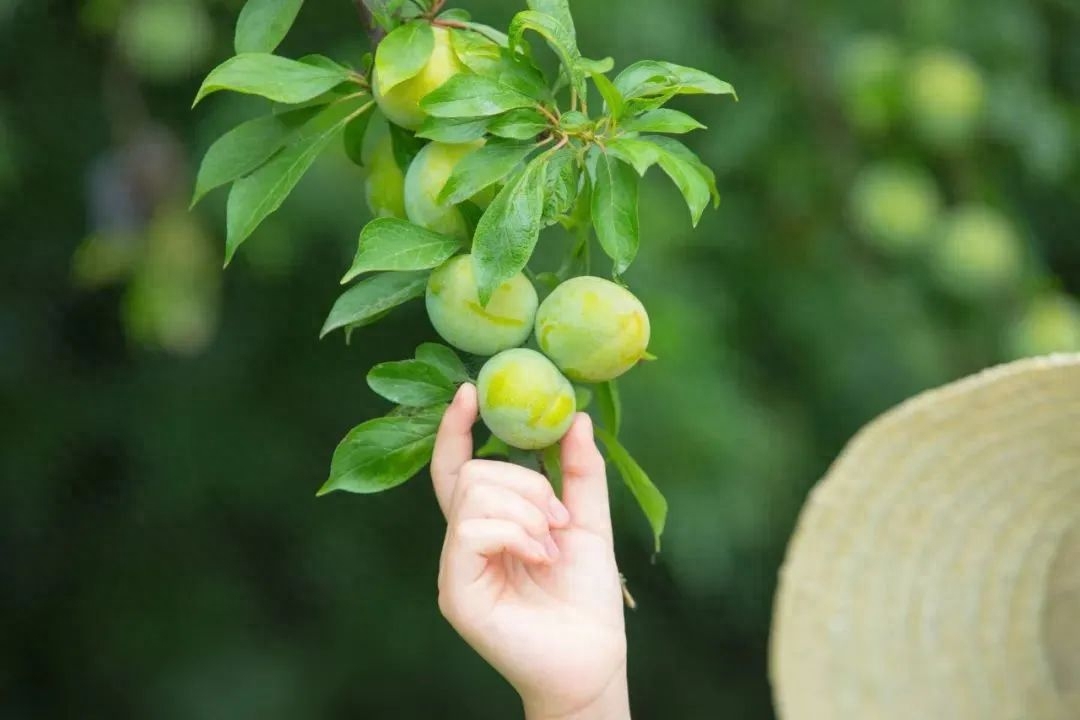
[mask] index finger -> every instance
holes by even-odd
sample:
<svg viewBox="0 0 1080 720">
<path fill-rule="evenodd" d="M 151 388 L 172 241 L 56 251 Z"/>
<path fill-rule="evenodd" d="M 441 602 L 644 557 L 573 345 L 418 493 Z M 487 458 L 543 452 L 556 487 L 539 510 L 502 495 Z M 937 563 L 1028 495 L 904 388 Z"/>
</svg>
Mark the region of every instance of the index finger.
<svg viewBox="0 0 1080 720">
<path fill-rule="evenodd" d="M 478 404 L 475 386 L 465 382 L 459 389 L 443 417 L 437 432 L 431 465 L 431 473 L 436 496 L 444 515 L 448 514 L 452 495 L 461 467 L 472 458 L 473 447 L 472 427 L 477 418 Z"/>
</svg>

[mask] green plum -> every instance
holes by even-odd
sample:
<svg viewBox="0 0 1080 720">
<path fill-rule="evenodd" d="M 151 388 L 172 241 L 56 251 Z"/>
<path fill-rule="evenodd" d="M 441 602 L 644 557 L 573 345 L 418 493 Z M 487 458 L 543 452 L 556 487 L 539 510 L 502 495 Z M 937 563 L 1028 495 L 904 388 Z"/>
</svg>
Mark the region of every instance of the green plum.
<svg viewBox="0 0 1080 720">
<path fill-rule="evenodd" d="M 645 356 L 650 338 L 650 321 L 644 306 L 631 292 L 609 280 L 590 276 L 572 278 L 561 284 L 541 303 L 536 316 L 535 331 L 540 348 L 571 380 L 583 382 L 605 382 L 624 374 Z"/>
<path fill-rule="evenodd" d="M 541 449 L 555 444 L 564 436 L 572 423 L 576 409 L 575 391 L 572 385 L 546 357 L 531 349 L 517 348 L 504 351 L 489 359 L 480 370 L 477 384 L 480 413 L 484 422 L 494 435 L 511 447 L 528 450 Z"/>
<path fill-rule="evenodd" d="M 934 272 L 945 287 L 958 296 L 976 298 L 1003 292 L 1016 286 L 1021 279 L 1025 263 L 1023 243 L 1009 219 L 993 208 L 976 204 L 967 204 L 954 209 L 944 223 L 943 229 L 931 257 Z"/>
<path fill-rule="evenodd" d="M 382 83 L 378 70 L 379 64 L 375 64 L 376 70 L 372 75 L 372 89 L 373 95 L 380 109 L 393 123 L 410 130 L 417 130 L 427 115 L 420 106 L 420 101 L 427 95 L 442 85 L 453 76 L 465 70 L 465 66 L 458 59 L 452 47 L 449 33 L 446 28 L 433 26 L 434 40 L 434 48 L 425 66 L 414 76 L 392 87 L 384 94 L 379 87 Z"/>
<path fill-rule="evenodd" d="M 427 285 L 426 304 L 428 315 L 434 328 L 445 341 L 464 352 L 485 356 L 522 345 L 531 333 L 538 304 L 538 298 L 535 288 L 523 274 L 519 273 L 495 289 L 486 307 L 480 304 L 471 255 L 455 256 L 432 272 Z"/>
<path fill-rule="evenodd" d="M 866 239 L 880 249 L 891 254 L 900 254 L 922 246 L 929 237 L 938 219 L 942 203 L 937 186 L 929 173 L 919 167 L 893 163 L 880 163 L 864 169 L 856 179 L 851 195 L 851 210 L 854 222 Z"/>
<path fill-rule="evenodd" d="M 965 56 L 952 50 L 932 49 L 924 51 L 912 60 L 907 79 L 906 99 L 911 116 L 917 130 L 928 143 L 939 146 L 954 146 L 963 143 L 971 137 L 981 120 L 986 102 L 985 82 L 978 68 Z"/>
<path fill-rule="evenodd" d="M 372 123 L 364 138 L 362 157 L 368 172 L 365 181 L 365 195 L 368 206 L 374 217 L 393 217 L 405 219 L 404 191 L 405 175 L 395 157 L 392 138 L 388 131 L 385 119 L 377 117 L 372 119 Z"/>
<path fill-rule="evenodd" d="M 430 230 L 463 240 L 468 240 L 468 226 L 460 209 L 453 205 L 440 203 L 438 197 L 457 164 L 468 155 L 483 145 L 483 140 L 468 143 L 456 144 L 432 142 L 424 146 L 414 158 L 405 175 L 404 207 L 409 220 L 414 223 Z M 482 206 L 491 200 L 483 190 L 473 201 Z"/>
<path fill-rule="evenodd" d="M 1011 353 L 1016 357 L 1040 356 L 1057 352 L 1080 352 L 1080 302 L 1065 293 L 1053 292 L 1034 299 L 1011 329 L 1008 336 L 1008 342 Z"/>
</svg>

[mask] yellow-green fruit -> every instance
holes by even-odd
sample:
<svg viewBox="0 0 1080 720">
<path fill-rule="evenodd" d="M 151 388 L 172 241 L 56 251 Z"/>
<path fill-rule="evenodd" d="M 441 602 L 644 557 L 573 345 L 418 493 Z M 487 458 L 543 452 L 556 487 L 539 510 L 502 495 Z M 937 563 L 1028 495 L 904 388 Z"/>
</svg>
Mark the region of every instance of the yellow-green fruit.
<svg viewBox="0 0 1080 720">
<path fill-rule="evenodd" d="M 545 448 L 559 442 L 572 423 L 576 407 L 575 393 L 572 385 L 547 358 L 534 350 L 518 348 L 505 351 L 488 360 L 479 373 L 477 386 L 481 418 L 494 435 L 512 447 L 529 450 Z"/>
<path fill-rule="evenodd" d="M 386 128 L 385 119 L 375 125 L 377 121 L 373 119 L 373 123 L 364 139 L 363 159 L 368 171 L 365 181 L 365 195 L 369 209 L 374 217 L 393 217 L 405 219 L 404 191 L 405 175 L 395 158 L 392 139 Z"/>
<path fill-rule="evenodd" d="M 851 196 L 851 211 L 856 225 L 863 236 L 878 248 L 893 254 L 905 253 L 920 245 L 929 237 L 940 212 L 941 200 L 933 178 L 925 171 L 917 167 L 890 163 L 883 163 L 866 168 L 856 179 Z"/>
<path fill-rule="evenodd" d="M 429 318 L 434 328 L 445 341 L 462 351 L 478 355 L 491 355 L 522 345 L 531 333 L 538 304 L 538 296 L 530 281 L 520 273 L 496 288 L 486 307 L 480 304 L 471 255 L 459 255 L 451 259 L 432 272 L 429 278 L 426 293 L 426 305 Z"/>
<path fill-rule="evenodd" d="M 541 349 L 571 380 L 583 382 L 603 382 L 618 377 L 635 365 L 645 355 L 650 338 L 650 324 L 648 314 L 640 301 L 626 289 L 610 281 L 596 277 L 586 276 L 571 279 L 559 285 L 540 305 L 536 318 L 536 336 Z"/>
<path fill-rule="evenodd" d="M 455 144 L 432 142 L 423 147 L 410 164 L 405 177 L 405 211 L 410 221 L 427 229 L 464 240 L 468 240 L 468 229 L 464 216 L 456 206 L 439 202 L 438 197 L 457 164 L 465 157 L 483 145 L 483 140 L 469 143 Z"/>
<path fill-rule="evenodd" d="M 974 298 L 1000 292 L 1015 286 L 1021 278 L 1025 263 L 1022 242 L 1008 218 L 992 208 L 979 205 L 966 205 L 954 210 L 948 218 L 931 258 L 935 272 L 946 288 L 959 295 Z"/>
<path fill-rule="evenodd" d="M 1066 294 L 1054 293 L 1034 300 L 1012 328 L 1008 340 L 1012 354 L 1017 357 L 1039 356 L 1056 352 L 1080 352 L 1080 302 Z"/>
<path fill-rule="evenodd" d="M 917 129 L 926 140 L 934 144 L 946 146 L 961 143 L 970 137 L 980 121 L 984 110 L 986 91 L 984 81 L 977 67 L 966 57 L 953 50 L 925 50 L 913 60 L 908 77 L 906 94 L 909 111 Z"/>
<path fill-rule="evenodd" d="M 887 129 L 897 116 L 901 98 L 901 86 L 902 52 L 898 43 L 889 36 L 861 35 L 846 43 L 839 56 L 836 71 L 843 105 L 853 124 L 861 130 L 873 133 L 881 132 Z"/>
<path fill-rule="evenodd" d="M 380 109 L 395 124 L 414 131 L 419 128 L 426 116 L 419 103 L 423 98 L 446 82 L 449 78 L 465 69 L 458 59 L 452 47 L 449 33 L 445 28 L 433 26 L 434 40 L 433 50 L 425 66 L 414 76 L 392 87 L 385 94 L 380 90 L 381 80 L 377 60 L 372 77 L 372 87 L 373 95 Z"/>
</svg>

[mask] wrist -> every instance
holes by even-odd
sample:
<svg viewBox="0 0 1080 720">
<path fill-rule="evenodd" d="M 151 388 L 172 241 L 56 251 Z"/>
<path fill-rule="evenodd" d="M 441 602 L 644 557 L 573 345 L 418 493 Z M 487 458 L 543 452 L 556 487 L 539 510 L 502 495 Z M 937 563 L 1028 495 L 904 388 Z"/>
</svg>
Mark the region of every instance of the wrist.
<svg viewBox="0 0 1080 720">
<path fill-rule="evenodd" d="M 523 698 L 526 720 L 631 720 L 626 669 L 623 665 L 613 676 L 602 692 L 586 704 L 575 707 L 559 707 L 559 703 L 553 702 L 548 698 L 539 698 L 532 700 Z"/>
</svg>

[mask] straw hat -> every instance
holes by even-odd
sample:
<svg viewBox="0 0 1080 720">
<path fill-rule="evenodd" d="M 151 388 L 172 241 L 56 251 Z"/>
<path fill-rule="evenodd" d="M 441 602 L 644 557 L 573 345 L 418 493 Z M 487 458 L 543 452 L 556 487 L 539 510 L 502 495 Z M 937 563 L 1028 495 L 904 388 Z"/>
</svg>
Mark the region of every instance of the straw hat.
<svg viewBox="0 0 1080 720">
<path fill-rule="evenodd" d="M 1005 365 L 910 399 L 861 430 L 812 493 L 802 512 L 781 573 L 774 611 L 769 670 L 781 720 L 1080 720 L 1080 355 L 1058 355 Z"/>
</svg>

